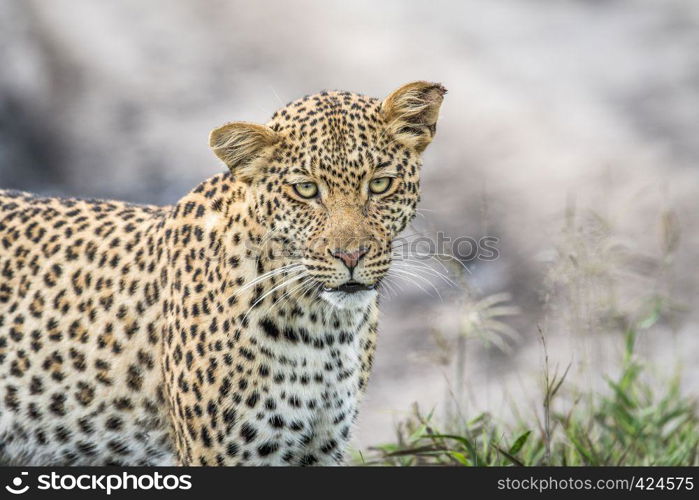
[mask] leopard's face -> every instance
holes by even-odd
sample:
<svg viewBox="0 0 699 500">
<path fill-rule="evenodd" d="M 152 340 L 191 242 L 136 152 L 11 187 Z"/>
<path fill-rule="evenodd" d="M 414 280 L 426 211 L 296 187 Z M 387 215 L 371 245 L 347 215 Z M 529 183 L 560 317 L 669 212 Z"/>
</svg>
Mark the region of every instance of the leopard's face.
<svg viewBox="0 0 699 500">
<path fill-rule="evenodd" d="M 419 175 L 420 159 L 417 152 L 401 144 L 393 144 L 380 114 L 380 101 L 347 94 L 327 94 L 298 101 L 285 108 L 287 114 L 277 113 L 270 125 L 281 137 L 274 154 L 254 181 L 257 215 L 271 235 L 276 235 L 284 241 L 289 264 L 301 264 L 309 277 L 326 292 L 320 295 L 335 302 L 348 303 L 350 298 L 367 300 L 373 296 L 375 287 L 387 272 L 391 261 L 391 242 L 412 218 L 419 198 Z M 294 112 L 300 108 L 313 109 L 312 114 Z"/>
<path fill-rule="evenodd" d="M 345 92 L 326 92 L 295 101 L 276 113 L 267 126 L 233 123 L 213 132 L 211 141 L 215 152 L 231 166 L 233 173 L 249 182 L 254 200 L 255 219 L 267 232 L 263 248 L 268 257 L 276 259 L 279 267 L 288 266 L 290 279 L 300 287 L 319 289 L 321 297 L 337 306 L 346 307 L 365 304 L 374 297 L 376 287 L 388 271 L 392 258 L 392 242 L 414 216 L 419 197 L 420 155 L 433 137 L 438 110 L 445 90 L 439 85 L 418 82 L 403 87 L 383 101 Z M 247 151 L 244 158 L 235 158 L 251 141 L 261 145 L 254 151 Z"/>
</svg>

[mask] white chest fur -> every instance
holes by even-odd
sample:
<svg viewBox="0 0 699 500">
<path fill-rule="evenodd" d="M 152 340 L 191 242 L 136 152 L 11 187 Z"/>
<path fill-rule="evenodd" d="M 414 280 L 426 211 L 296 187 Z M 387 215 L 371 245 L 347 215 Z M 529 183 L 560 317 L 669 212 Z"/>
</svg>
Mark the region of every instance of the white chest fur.
<svg viewBox="0 0 699 500">
<path fill-rule="evenodd" d="M 292 320 L 277 321 L 271 326 L 265 323 L 265 317 L 259 319 L 263 326 L 256 342 L 256 363 L 258 371 L 262 370 L 264 377 L 255 379 L 260 389 L 257 393 L 259 400 L 252 405 L 244 403 L 239 406 L 243 412 L 239 429 L 243 441 L 253 433 L 255 437 L 243 445 L 244 462 L 250 464 L 291 465 L 334 464 L 340 463 L 357 411 L 361 390 L 363 348 L 369 327 L 359 311 L 354 318 L 350 312 L 342 312 L 343 320 L 336 318 L 310 325 Z"/>
</svg>

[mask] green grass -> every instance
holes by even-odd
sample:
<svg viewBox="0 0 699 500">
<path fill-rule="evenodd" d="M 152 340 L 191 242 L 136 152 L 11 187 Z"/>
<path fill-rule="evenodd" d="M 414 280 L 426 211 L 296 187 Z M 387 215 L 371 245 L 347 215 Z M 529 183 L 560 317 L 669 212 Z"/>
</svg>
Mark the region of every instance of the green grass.
<svg viewBox="0 0 699 500">
<path fill-rule="evenodd" d="M 556 256 L 549 265 L 542 292 L 547 312 L 559 319 L 555 330 L 593 342 L 603 333 L 623 346 L 613 375 L 605 377 L 606 388 L 602 390 L 576 386 L 569 378 L 568 370 L 551 373 L 545 336 L 539 329 L 544 355 L 542 399 L 530 416 L 519 414 L 517 423 L 504 423 L 490 415 L 437 417 L 423 414 L 416 407 L 413 416 L 399 425 L 396 440 L 358 454 L 355 463 L 370 465 L 410 466 L 419 465 L 484 466 L 553 466 L 699 465 L 699 418 L 696 402 L 679 390 L 679 375 L 668 381 L 654 379 L 650 368 L 639 355 L 636 348 L 639 336 L 666 332 L 684 308 L 674 298 L 672 282 L 674 258 L 680 239 L 680 231 L 676 216 L 669 210 L 661 214 L 659 225 L 662 230 L 658 255 L 642 253 L 620 244 L 610 224 L 594 212 L 577 214 L 574 203 L 568 206 L 560 237 L 555 242 Z M 506 320 L 518 311 L 508 305 L 509 297 L 500 294 L 482 299 L 467 297 L 464 304 L 462 327 L 456 342 L 440 334 L 435 338 L 444 355 L 443 364 L 455 366 L 454 388 L 462 393 L 465 386 L 466 339 L 478 339 L 510 356 L 509 342 L 518 338 Z M 634 261 L 650 262 L 654 271 L 650 273 L 634 268 Z M 642 286 L 630 287 L 637 276 Z"/>
<path fill-rule="evenodd" d="M 526 466 L 549 465 L 567 466 L 680 465 L 699 465 L 699 419 L 695 402 L 681 395 L 677 379 L 672 381 L 660 391 L 654 390 L 647 379 L 643 364 L 634 356 L 638 330 L 630 329 L 625 336 L 625 346 L 620 375 L 607 381 L 608 389 L 601 394 L 579 393 L 575 403 L 565 414 L 551 411 L 552 403 L 563 386 L 566 374 L 550 376 L 546 367 L 544 396 L 542 404 L 543 418 L 532 417 L 532 422 L 522 421 L 512 427 L 499 424 L 486 414 L 482 414 L 464 424 L 453 424 L 440 429 L 431 415 L 422 415 L 416 408 L 414 416 L 400 425 L 397 441 L 373 448 L 358 457 L 358 463 L 368 465 L 408 466 L 423 465 L 468 466 Z"/>
</svg>

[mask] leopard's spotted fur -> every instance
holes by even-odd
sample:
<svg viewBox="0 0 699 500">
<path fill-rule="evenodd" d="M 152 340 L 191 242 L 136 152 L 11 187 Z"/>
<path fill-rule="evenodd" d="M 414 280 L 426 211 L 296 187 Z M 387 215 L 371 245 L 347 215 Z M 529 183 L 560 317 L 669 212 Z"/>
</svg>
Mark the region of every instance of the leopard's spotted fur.
<svg viewBox="0 0 699 500">
<path fill-rule="evenodd" d="M 340 464 L 372 363 L 377 327 L 376 290 L 347 293 L 341 286 L 350 280 L 370 287 L 379 283 L 391 262 L 391 242 L 413 216 L 419 196 L 420 155 L 433 136 L 444 89 L 438 84 L 418 82 L 400 88 L 383 101 L 345 92 L 326 92 L 300 99 L 277 112 L 266 126 L 234 122 L 213 131 L 210 145 L 231 171 L 206 180 L 172 207 L 137 206 L 119 202 L 42 198 L 23 193 L 0 191 L 0 451 L 7 461 L 25 464 L 179 464 L 190 465 L 261 464 Z M 373 179 L 386 176 L 394 179 L 385 194 L 371 194 L 366 186 Z M 319 195 L 305 200 L 292 185 L 301 182 L 315 182 Z M 336 258 L 338 249 L 351 253 L 359 247 L 365 254 L 352 266 Z"/>
</svg>

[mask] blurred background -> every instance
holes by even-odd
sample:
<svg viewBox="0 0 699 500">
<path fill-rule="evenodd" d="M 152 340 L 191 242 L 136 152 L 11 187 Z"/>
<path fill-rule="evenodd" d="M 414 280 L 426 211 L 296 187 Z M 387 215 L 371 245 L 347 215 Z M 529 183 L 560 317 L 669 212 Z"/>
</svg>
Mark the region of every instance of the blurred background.
<svg viewBox="0 0 699 500">
<path fill-rule="evenodd" d="M 543 336 L 551 365 L 570 369 L 565 387 L 603 388 L 603 374 L 613 374 L 624 346 L 622 332 L 631 324 L 642 327 L 638 350 L 662 385 L 665 376 L 679 376 L 685 394 L 699 395 L 698 299 L 699 295 L 699 3 L 694 0 L 635 0 L 293 1 L 167 0 L 95 2 L 91 0 L 0 0 L 0 186 L 52 195 L 109 198 L 156 204 L 171 204 L 202 180 L 223 170 L 206 145 L 209 130 L 229 120 L 264 122 L 287 101 L 325 89 L 345 89 L 381 98 L 405 82 L 421 79 L 441 82 L 449 89 L 436 139 L 425 155 L 422 211 L 406 238 L 442 231 L 451 236 L 498 237 L 498 259 L 455 263 L 461 256 L 430 261 L 458 286 L 428 272 L 421 273 L 430 283 L 406 283 L 384 301 L 376 368 L 361 416 L 356 446 L 363 448 L 393 439 L 394 429 L 415 404 L 444 418 L 489 412 L 504 421 L 536 409 L 542 393 Z"/>
</svg>

